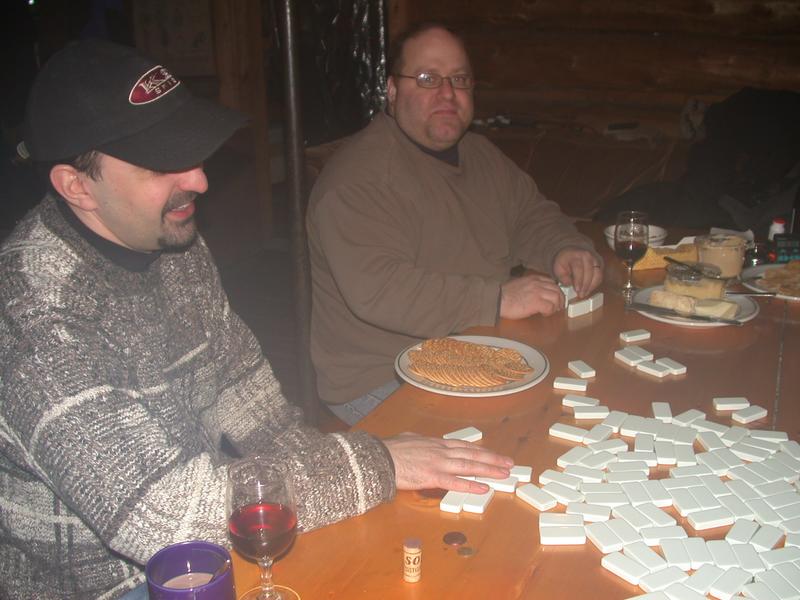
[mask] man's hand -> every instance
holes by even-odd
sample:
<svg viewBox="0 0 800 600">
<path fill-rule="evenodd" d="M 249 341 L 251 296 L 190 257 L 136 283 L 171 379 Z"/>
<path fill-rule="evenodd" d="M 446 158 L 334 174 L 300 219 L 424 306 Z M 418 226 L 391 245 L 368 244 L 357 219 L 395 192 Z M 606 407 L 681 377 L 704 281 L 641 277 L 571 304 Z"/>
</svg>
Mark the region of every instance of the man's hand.
<svg viewBox="0 0 800 600">
<path fill-rule="evenodd" d="M 390 453 L 394 463 L 397 489 L 412 490 L 436 488 L 482 494 L 489 490 L 487 485 L 464 479 L 456 476 L 479 476 L 500 479 L 507 478 L 513 462 L 511 458 L 497 454 L 468 442 L 432 438 L 410 433 L 404 433 L 383 441 Z"/>
<path fill-rule="evenodd" d="M 565 248 L 556 255 L 553 266 L 554 274 L 563 285 L 571 285 L 575 290 L 579 298 L 584 298 L 601 284 L 603 277 L 603 265 L 596 256 L 587 250 L 575 248 Z"/>
<path fill-rule="evenodd" d="M 534 274 L 528 274 L 508 281 L 501 286 L 500 317 L 511 319 L 521 319 L 536 314 L 551 315 L 564 307 L 564 296 L 554 279 L 545 276 Z"/>
</svg>

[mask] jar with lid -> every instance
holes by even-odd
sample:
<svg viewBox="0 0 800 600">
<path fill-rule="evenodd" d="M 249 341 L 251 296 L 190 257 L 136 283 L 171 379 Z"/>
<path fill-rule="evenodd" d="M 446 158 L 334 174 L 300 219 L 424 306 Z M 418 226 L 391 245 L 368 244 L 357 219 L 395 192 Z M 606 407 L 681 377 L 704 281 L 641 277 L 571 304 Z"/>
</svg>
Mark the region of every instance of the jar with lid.
<svg viewBox="0 0 800 600">
<path fill-rule="evenodd" d="M 718 299 L 723 297 L 725 292 L 726 279 L 722 278 L 720 268 L 710 264 L 698 262 L 689 264 L 697 269 L 696 271 L 684 265 L 669 263 L 666 268 L 667 274 L 664 284 L 664 289 L 670 292 L 699 299 Z"/>
<path fill-rule="evenodd" d="M 698 257 L 701 263 L 706 263 L 719 267 L 723 278 L 734 278 L 740 275 L 743 264 L 747 242 L 744 238 L 734 235 L 723 235 L 717 234 L 713 235 L 698 236 L 695 241 L 698 249 Z"/>
</svg>

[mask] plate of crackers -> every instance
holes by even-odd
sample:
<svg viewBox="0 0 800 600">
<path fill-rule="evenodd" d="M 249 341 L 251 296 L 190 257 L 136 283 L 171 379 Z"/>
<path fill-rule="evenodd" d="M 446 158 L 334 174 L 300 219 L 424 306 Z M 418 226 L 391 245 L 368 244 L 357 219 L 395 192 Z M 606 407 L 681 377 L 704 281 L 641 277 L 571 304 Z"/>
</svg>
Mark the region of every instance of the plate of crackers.
<svg viewBox="0 0 800 600">
<path fill-rule="evenodd" d="M 508 339 L 489 336 L 459 335 L 427 340 L 410 347 L 399 354 L 395 362 L 395 368 L 401 378 L 419 388 L 446 395 L 472 397 L 488 397 L 510 394 L 530 388 L 545 378 L 549 371 L 549 361 L 542 352 L 525 344 Z"/>
<path fill-rule="evenodd" d="M 745 269 L 741 275 L 742 282 L 746 287 L 755 291 L 766 291 L 775 292 L 777 298 L 796 301 L 800 300 L 800 261 L 796 260 L 783 264 L 777 264 L 759 265 Z"/>
</svg>

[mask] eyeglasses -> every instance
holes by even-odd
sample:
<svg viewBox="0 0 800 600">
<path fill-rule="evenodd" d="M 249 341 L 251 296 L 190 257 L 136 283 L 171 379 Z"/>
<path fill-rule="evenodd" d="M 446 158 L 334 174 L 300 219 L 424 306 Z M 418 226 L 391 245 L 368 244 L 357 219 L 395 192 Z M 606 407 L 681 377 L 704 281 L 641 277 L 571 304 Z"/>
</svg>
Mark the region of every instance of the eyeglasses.
<svg viewBox="0 0 800 600">
<path fill-rule="evenodd" d="M 395 77 L 414 79 L 419 87 L 429 89 L 440 88 L 444 80 L 448 80 L 451 86 L 456 89 L 471 89 L 474 85 L 474 80 L 472 76 L 467 74 L 460 74 L 449 76 L 442 76 L 438 74 L 424 72 L 414 76 L 410 75 L 396 74 Z"/>
</svg>

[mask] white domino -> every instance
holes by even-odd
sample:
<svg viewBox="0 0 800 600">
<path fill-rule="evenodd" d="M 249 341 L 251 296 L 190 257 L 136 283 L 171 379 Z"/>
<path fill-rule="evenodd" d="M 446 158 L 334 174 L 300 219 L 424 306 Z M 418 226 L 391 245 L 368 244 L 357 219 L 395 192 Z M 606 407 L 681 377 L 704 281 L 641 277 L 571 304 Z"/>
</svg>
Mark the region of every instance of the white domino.
<svg viewBox="0 0 800 600">
<path fill-rule="evenodd" d="M 545 527 L 583 526 L 583 521 L 579 515 L 560 513 L 543 513 L 539 515 L 539 526 L 540 530 Z"/>
<path fill-rule="evenodd" d="M 624 545 L 630 544 L 643 541 L 638 532 L 634 529 L 624 520 L 613 518 L 606 522 L 606 523 L 611 530 L 616 535 L 622 540 Z"/>
<path fill-rule="evenodd" d="M 466 492 L 462 492 L 450 490 L 445 495 L 440 502 L 440 511 L 457 514 L 461 512 L 464 502 L 466 499 L 468 494 Z"/>
<path fill-rule="evenodd" d="M 694 512 L 688 515 L 688 522 L 696 531 L 731 525 L 735 521 L 732 513 L 725 508 L 715 508 Z"/>
<path fill-rule="evenodd" d="M 553 496 L 545 492 L 535 485 L 528 483 L 517 488 L 515 492 L 518 497 L 525 502 L 540 511 L 546 511 L 555 507 L 558 503 Z"/>
<path fill-rule="evenodd" d="M 649 434 L 640 433 L 635 436 L 634 445 L 634 451 L 639 452 L 654 452 L 654 445 L 655 437 Z"/>
<path fill-rule="evenodd" d="M 767 409 L 757 405 L 751 405 L 746 408 L 738 410 L 732 413 L 731 418 L 738 423 L 747 424 L 766 417 L 768 413 Z"/>
<path fill-rule="evenodd" d="M 601 565 L 606 569 L 633 585 L 638 585 L 642 578 L 650 574 L 649 570 L 640 563 L 630 558 L 619 552 L 614 552 L 604 556 L 601 561 Z"/>
<path fill-rule="evenodd" d="M 745 438 L 749 436 L 749 431 L 744 428 L 736 426 L 732 426 L 721 438 L 724 444 L 729 447 L 736 443 L 740 442 Z"/>
<path fill-rule="evenodd" d="M 670 515 L 664 511 L 660 510 L 657 506 L 651 503 L 646 503 L 636 506 L 640 513 L 650 520 L 653 525 L 657 527 L 672 526 L 677 524 L 676 520 Z"/>
<path fill-rule="evenodd" d="M 528 466 L 520 465 L 514 465 L 510 470 L 510 476 L 515 478 L 519 483 L 527 483 L 531 481 L 532 471 L 532 467 Z"/>
<path fill-rule="evenodd" d="M 706 542 L 707 548 L 712 557 L 713 563 L 722 569 L 727 569 L 739 565 L 738 560 L 734 554 L 731 546 L 726 540 L 711 540 Z"/>
<path fill-rule="evenodd" d="M 570 319 L 588 314 L 593 311 L 591 299 L 586 299 L 584 300 L 575 302 L 573 301 L 568 304 L 567 309 L 567 314 Z"/>
<path fill-rule="evenodd" d="M 592 504 L 606 506 L 613 508 L 615 507 L 629 504 L 628 497 L 622 492 L 587 492 L 585 495 L 585 502 Z"/>
<path fill-rule="evenodd" d="M 751 574 L 738 567 L 731 567 L 724 572 L 711 586 L 709 593 L 720 600 L 727 600 L 731 598 L 741 590 L 752 578 Z"/>
<path fill-rule="evenodd" d="M 622 331 L 619 335 L 620 338 L 623 342 L 630 343 L 648 340 L 651 338 L 651 334 L 649 331 L 642 329 L 638 329 L 634 330 Z"/>
<path fill-rule="evenodd" d="M 673 375 L 682 375 L 687 373 L 687 367 L 683 364 L 670 358 L 666 357 L 658 358 L 655 362 L 670 369 L 670 373 Z"/>
<path fill-rule="evenodd" d="M 601 420 L 606 418 L 609 414 L 609 410 L 607 406 L 577 406 L 573 408 L 575 420 Z"/>
<path fill-rule="evenodd" d="M 577 442 L 581 442 L 588 431 L 582 428 L 577 427 L 561 423 L 554 423 L 549 430 L 549 435 L 570 441 Z"/>
<path fill-rule="evenodd" d="M 647 527 L 639 532 L 644 542 L 650 546 L 660 545 L 661 541 L 668 539 L 684 539 L 688 537 L 686 531 L 678 524 L 673 526 Z"/>
<path fill-rule="evenodd" d="M 591 444 L 590 449 L 594 452 L 601 452 L 603 451 L 615 454 L 629 450 L 628 444 L 623 440 L 618 438 L 614 438 L 602 442 Z"/>
<path fill-rule="evenodd" d="M 706 597 L 696 593 L 690 588 L 686 586 L 685 581 L 672 584 L 663 591 L 669 600 L 704 600 Z"/>
<path fill-rule="evenodd" d="M 639 541 L 623 546 L 623 553 L 627 556 L 635 560 L 641 564 L 651 572 L 656 572 L 667 568 L 668 564 L 659 554 L 641 541 Z"/>
<path fill-rule="evenodd" d="M 579 490 L 582 480 L 578 477 L 562 472 L 551 469 L 547 469 L 540 474 L 538 478 L 538 484 L 545 485 L 551 483 L 556 483 L 574 490 Z"/>
<path fill-rule="evenodd" d="M 654 505 L 661 508 L 667 507 L 672 505 L 672 498 L 663 485 L 662 481 L 658 480 L 650 480 L 642 484 Z"/>
<path fill-rule="evenodd" d="M 614 433 L 618 433 L 621 426 L 623 422 L 624 422 L 628 415 L 627 413 L 620 411 L 611 411 L 609 415 L 601 424 L 611 427 Z"/>
<path fill-rule="evenodd" d="M 572 286 L 566 286 L 559 283 L 559 287 L 563 294 L 565 299 L 564 308 L 567 308 L 572 300 L 577 297 L 577 293 Z"/>
<path fill-rule="evenodd" d="M 469 493 L 465 499 L 462 507 L 462 511 L 471 513 L 480 514 L 484 513 L 486 508 L 492 499 L 495 493 L 493 489 L 489 488 L 487 492 L 483 494 L 477 494 Z"/>
<path fill-rule="evenodd" d="M 667 568 L 645 576 L 641 579 L 639 584 L 641 588 L 647 592 L 654 592 L 667 589 L 673 584 L 683 582 L 687 580 L 688 576 L 685 572 L 678 568 L 673 566 L 668 566 Z"/>
<path fill-rule="evenodd" d="M 570 371 L 582 379 L 591 378 L 596 376 L 596 370 L 582 360 L 569 361 L 567 366 Z"/>
<path fill-rule="evenodd" d="M 562 399 L 562 405 L 567 407 L 590 406 L 596 406 L 600 404 L 600 400 L 586 396 L 579 396 L 572 394 L 566 394 Z"/>
<path fill-rule="evenodd" d="M 450 439 L 471 442 L 475 442 L 482 439 L 482 432 L 473 426 L 469 426 L 443 435 L 443 439 Z"/>
<path fill-rule="evenodd" d="M 759 528 L 759 525 L 755 522 L 751 520 L 737 519 L 724 538 L 732 545 L 748 543 Z"/>
<path fill-rule="evenodd" d="M 788 442 L 788 434 L 782 431 L 764 430 L 754 429 L 750 431 L 750 437 L 753 438 L 772 442 L 780 444 L 782 442 Z"/>
<path fill-rule="evenodd" d="M 705 413 L 699 410 L 695 409 L 690 409 L 673 417 L 672 423 L 686 427 L 690 425 L 693 422 L 699 419 L 703 419 L 707 416 Z"/>
<path fill-rule="evenodd" d="M 601 423 L 593 426 L 591 430 L 584 436 L 583 443 L 588 445 L 604 441 L 610 438 L 613 433 L 613 429 Z"/>
<path fill-rule="evenodd" d="M 671 370 L 667 367 L 654 361 L 642 361 L 635 366 L 637 370 L 658 378 L 662 378 L 671 374 Z"/>
<path fill-rule="evenodd" d="M 540 528 L 540 543 L 543 545 L 581 545 L 586 543 L 586 536 L 584 526 L 557 526 Z"/>
<path fill-rule="evenodd" d="M 558 483 L 553 482 L 546 484 L 542 487 L 543 490 L 554 497 L 559 503 L 565 505 L 565 506 L 571 502 L 582 502 L 584 499 L 584 494 Z"/>
<path fill-rule="evenodd" d="M 715 397 L 712 401 L 713 406 L 716 411 L 734 411 L 743 409 L 749 407 L 750 403 L 748 399 L 744 397 Z"/>
<path fill-rule="evenodd" d="M 615 358 L 628 365 L 634 367 L 641 362 L 647 360 L 639 354 L 633 351 L 634 347 L 630 346 L 616 351 L 614 354 Z"/>
<path fill-rule="evenodd" d="M 580 464 L 582 460 L 592 455 L 594 453 L 591 449 L 584 447 L 575 447 L 558 457 L 556 462 L 559 467 L 564 468 L 570 465 L 575 465 Z M 560 435 L 555 437 L 561 437 Z"/>
<path fill-rule="evenodd" d="M 719 435 L 716 433 L 711 431 L 699 432 L 696 438 L 700 445 L 707 451 L 711 451 L 724 448 L 726 447 Z"/>
<path fill-rule="evenodd" d="M 605 506 L 574 502 L 567 505 L 566 509 L 566 513 L 570 515 L 575 515 L 581 517 L 583 523 L 604 522 L 610 520 L 611 511 L 610 507 Z"/>
<path fill-rule="evenodd" d="M 515 491 L 518 481 L 516 477 L 510 476 L 508 478 L 502 479 L 495 479 L 483 477 L 476 477 L 475 481 L 486 484 L 492 489 L 499 492 L 512 493 Z"/>
<path fill-rule="evenodd" d="M 629 346 L 628 348 L 633 354 L 638 356 L 642 360 L 639 362 L 646 361 L 651 361 L 654 359 L 654 355 L 651 352 L 640 346 Z"/>
<path fill-rule="evenodd" d="M 677 567 L 683 571 L 689 571 L 691 568 L 691 561 L 682 540 L 678 539 L 664 539 L 660 544 L 662 552 L 668 565 Z"/>
<path fill-rule="evenodd" d="M 780 542 L 783 537 L 783 531 L 770 525 L 762 524 L 758 531 L 753 535 L 749 543 L 756 547 L 757 551 L 764 552 L 772 549 Z"/>
<path fill-rule="evenodd" d="M 565 377 L 555 377 L 553 384 L 554 389 L 585 392 L 589 384 L 584 380 Z"/>
<path fill-rule="evenodd" d="M 651 402 L 653 417 L 664 423 L 671 423 L 672 419 L 672 415 L 671 408 L 670 404 L 666 402 Z"/>
<path fill-rule="evenodd" d="M 737 544 L 730 546 L 739 563 L 739 567 L 748 572 L 754 574 L 765 570 L 765 563 L 759 554 L 752 544 Z"/>
<path fill-rule="evenodd" d="M 708 564 L 701 567 L 690 576 L 684 583 L 687 587 L 704 596 L 706 595 L 715 581 L 724 574 L 724 570 L 714 564 Z"/>
<path fill-rule="evenodd" d="M 692 569 L 696 570 L 707 564 L 713 564 L 712 558 L 707 548 L 706 541 L 701 537 L 691 537 L 683 540 L 683 544 L 689 557 Z"/>
<path fill-rule="evenodd" d="M 586 536 L 604 555 L 612 552 L 616 552 L 623 549 L 623 543 L 608 527 L 606 523 L 598 521 L 585 526 L 585 532 Z"/>
<path fill-rule="evenodd" d="M 759 581 L 746 584 L 741 591 L 744 596 L 753 600 L 790 600 L 785 596 L 781 597 L 774 592 L 764 582 Z"/>
<path fill-rule="evenodd" d="M 579 489 L 583 490 L 583 485 L 586 483 L 602 483 L 605 474 L 603 470 L 597 469 L 592 469 L 578 465 L 570 465 L 563 471 L 568 475 L 579 478 L 581 481 L 581 485 Z"/>
</svg>

